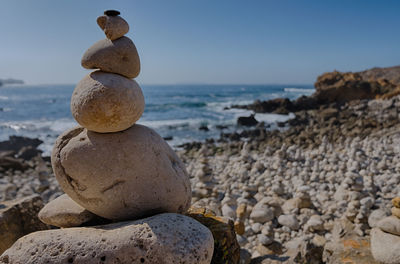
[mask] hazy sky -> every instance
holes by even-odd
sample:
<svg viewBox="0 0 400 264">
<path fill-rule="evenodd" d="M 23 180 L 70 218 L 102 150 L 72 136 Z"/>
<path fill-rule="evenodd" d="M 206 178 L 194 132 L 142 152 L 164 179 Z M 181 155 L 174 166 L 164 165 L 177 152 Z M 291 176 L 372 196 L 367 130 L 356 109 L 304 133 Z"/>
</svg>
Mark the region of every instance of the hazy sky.
<svg viewBox="0 0 400 264">
<path fill-rule="evenodd" d="M 20 78 L 31 84 L 76 83 L 89 71 L 80 67 L 80 58 L 88 47 L 105 36 L 96 23 L 96 18 L 107 9 L 118 9 L 131 26 L 128 36 L 135 42 L 142 62 L 142 70 L 137 82 L 144 84 L 210 83 L 245 84 L 273 83 L 296 84 L 313 83 L 319 74 L 336 69 L 342 71 L 357 71 L 376 66 L 400 65 L 400 1 L 338 0 L 294 1 L 278 0 L 274 1 L 260 0 L 143 0 L 139 1 L 81 0 L 58 1 L 52 0 L 0 0 L 1 19 L 0 30 L 0 78 Z"/>
</svg>

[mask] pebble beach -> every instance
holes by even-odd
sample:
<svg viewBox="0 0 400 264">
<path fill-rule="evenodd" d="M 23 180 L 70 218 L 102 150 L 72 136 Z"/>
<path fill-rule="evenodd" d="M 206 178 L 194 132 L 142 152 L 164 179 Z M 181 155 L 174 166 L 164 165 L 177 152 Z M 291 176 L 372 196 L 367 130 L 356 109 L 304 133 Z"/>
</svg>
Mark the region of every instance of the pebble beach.
<svg viewBox="0 0 400 264">
<path fill-rule="evenodd" d="M 354 237 L 369 239 L 370 230 L 382 218 L 390 214 L 391 199 L 400 194 L 398 186 L 400 179 L 400 137 L 398 117 L 400 106 L 400 96 L 385 100 L 362 100 L 342 106 L 335 115 L 327 116 L 329 105 L 324 109 L 298 112 L 293 120 L 287 121 L 285 130 L 267 131 L 263 128 L 256 128 L 240 135 L 223 135 L 218 141 L 205 143 L 194 143 L 177 152 L 187 168 L 192 186 L 192 207 L 207 207 L 216 214 L 233 220 L 241 250 L 243 261 L 265 261 L 260 263 L 275 263 L 264 256 L 277 255 L 285 256 L 278 263 L 288 261 L 291 253 L 302 245 L 311 245 L 318 248 L 311 259 L 315 261 L 329 261 L 333 253 L 328 249 L 338 243 L 337 226 L 345 221 L 351 226 L 351 232 Z M 1 172 L 0 197 L 2 201 L 23 197 L 36 193 L 42 197 L 45 203 L 61 195 L 62 192 L 52 172 L 49 159 L 37 156 L 28 161 L 26 171 L 10 170 Z M 301 122 L 303 116 L 307 116 L 307 123 Z M 227 138 L 240 138 L 237 140 L 227 140 Z M 367 245 L 364 250 L 370 251 Z"/>
</svg>

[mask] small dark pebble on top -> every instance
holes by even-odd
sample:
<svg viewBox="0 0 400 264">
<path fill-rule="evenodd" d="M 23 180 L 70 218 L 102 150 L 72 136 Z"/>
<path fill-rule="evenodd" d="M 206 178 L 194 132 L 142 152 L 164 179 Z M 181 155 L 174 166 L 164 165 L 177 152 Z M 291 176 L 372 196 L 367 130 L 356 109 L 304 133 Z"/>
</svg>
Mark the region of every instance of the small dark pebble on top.
<svg viewBox="0 0 400 264">
<path fill-rule="evenodd" d="M 120 12 L 116 10 L 106 10 L 105 12 L 104 10 L 104 15 L 111 16 L 116 16 L 120 15 Z"/>
</svg>

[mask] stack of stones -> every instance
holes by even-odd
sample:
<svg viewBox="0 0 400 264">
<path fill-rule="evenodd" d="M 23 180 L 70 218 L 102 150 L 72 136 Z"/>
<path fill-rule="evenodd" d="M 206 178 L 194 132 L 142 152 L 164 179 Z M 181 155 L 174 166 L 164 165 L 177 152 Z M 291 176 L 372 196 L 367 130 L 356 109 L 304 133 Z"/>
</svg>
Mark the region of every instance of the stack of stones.
<svg viewBox="0 0 400 264">
<path fill-rule="evenodd" d="M 77 122 L 81 125 L 66 132 L 57 139 L 52 155 L 52 166 L 57 179 L 65 194 L 46 205 L 39 213 L 39 217 L 44 223 L 63 228 L 32 233 L 20 239 L 0 257 L 0 263 L 200 263 L 209 264 L 213 255 L 214 240 L 210 230 L 192 218 L 181 214 L 188 210 L 191 200 L 191 188 L 189 178 L 184 165 L 165 141 L 154 130 L 135 123 L 144 112 L 144 98 L 140 87 L 133 78 L 138 76 L 140 69 L 139 57 L 134 42 L 124 35 L 129 31 L 128 23 L 120 17 L 118 11 L 109 10 L 97 19 L 97 23 L 104 32 L 107 38 L 99 41 L 87 50 L 82 59 L 82 66 L 89 69 L 96 69 L 81 80 L 74 90 L 71 101 L 71 111 Z"/>
<path fill-rule="evenodd" d="M 371 250 L 374 257 L 377 261 L 384 263 L 391 264 L 400 263 L 400 197 L 395 197 L 392 201 L 393 206 L 391 212 L 392 210 L 392 215 L 384 218 L 377 222 L 376 227 L 371 230 Z"/>
</svg>

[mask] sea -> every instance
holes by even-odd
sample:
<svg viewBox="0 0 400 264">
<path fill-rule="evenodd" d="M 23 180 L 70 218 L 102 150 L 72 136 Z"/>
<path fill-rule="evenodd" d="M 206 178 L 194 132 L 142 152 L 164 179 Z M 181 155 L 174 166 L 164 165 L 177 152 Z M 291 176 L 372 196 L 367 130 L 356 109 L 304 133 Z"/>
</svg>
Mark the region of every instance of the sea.
<svg viewBox="0 0 400 264">
<path fill-rule="evenodd" d="M 137 123 L 150 127 L 157 131 L 162 137 L 166 138 L 168 143 L 175 148 L 184 143 L 195 141 L 203 141 L 208 138 L 218 138 L 221 132 L 241 131 L 245 128 L 236 125 L 238 116 L 249 116 L 252 112 L 247 110 L 239 109 L 226 109 L 235 104 L 248 104 L 257 100 L 265 100 L 283 97 L 294 99 L 302 95 L 311 95 L 314 91 L 313 85 L 141 85 L 146 102 L 144 114 Z M 0 87 L 0 141 L 7 140 L 10 135 L 17 135 L 38 138 L 44 142 L 39 147 L 44 151 L 44 155 L 49 155 L 57 136 L 66 130 L 77 125 L 70 111 L 70 99 L 75 85 L 11 85 Z M 255 114 L 256 119 L 272 129 L 277 128 L 277 122 L 282 122 L 294 117 L 293 114 L 286 115 L 270 114 Z M 198 129 L 207 126 L 208 131 Z M 221 131 L 221 126 L 227 127 Z"/>
</svg>

